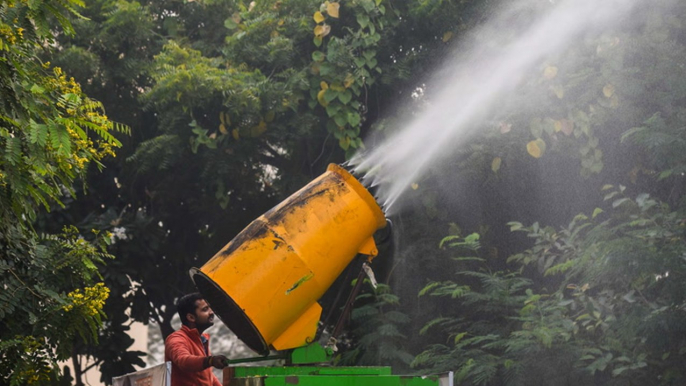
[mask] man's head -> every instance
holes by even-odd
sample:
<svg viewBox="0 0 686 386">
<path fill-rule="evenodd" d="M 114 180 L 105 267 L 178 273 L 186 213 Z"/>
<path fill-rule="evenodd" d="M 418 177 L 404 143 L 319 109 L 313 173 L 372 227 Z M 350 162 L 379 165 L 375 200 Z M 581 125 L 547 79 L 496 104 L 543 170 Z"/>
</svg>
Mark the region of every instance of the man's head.
<svg viewBox="0 0 686 386">
<path fill-rule="evenodd" d="M 182 296 L 177 302 L 177 311 L 180 317 L 182 324 L 190 328 L 196 328 L 201 333 L 208 328 L 213 325 L 214 314 L 206 301 L 205 301 L 200 293 L 193 293 Z"/>
</svg>

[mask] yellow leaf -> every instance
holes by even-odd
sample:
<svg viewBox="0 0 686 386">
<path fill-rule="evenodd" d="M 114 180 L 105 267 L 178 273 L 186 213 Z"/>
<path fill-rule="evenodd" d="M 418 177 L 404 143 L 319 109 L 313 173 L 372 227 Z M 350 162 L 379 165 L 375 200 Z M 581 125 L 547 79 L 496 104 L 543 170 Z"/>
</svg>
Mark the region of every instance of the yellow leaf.
<svg viewBox="0 0 686 386">
<path fill-rule="evenodd" d="M 454 34 L 450 31 L 444 33 L 442 40 L 444 43 L 450 41 L 453 35 Z"/>
<path fill-rule="evenodd" d="M 328 84 L 324 81 L 323 80 L 320 84 L 320 88 L 323 90 L 325 90 L 329 88 Z"/>
<path fill-rule="evenodd" d="M 349 148 L 351 140 L 349 137 L 345 136 L 339 139 L 339 145 L 345 150 L 347 150 Z"/>
<path fill-rule="evenodd" d="M 554 131 L 556 132 L 560 132 L 562 129 L 562 122 L 559 120 L 555 120 L 553 124 L 554 124 Z"/>
<path fill-rule="evenodd" d="M 330 85 L 331 90 L 341 92 L 345 91 L 345 88 L 339 83 L 335 83 L 337 82 L 333 83 L 332 82 L 331 87 Z"/>
<path fill-rule="evenodd" d="M 540 158 L 543 154 L 545 151 L 545 142 L 541 139 L 540 138 L 535 140 L 528 143 L 526 147 L 527 147 L 527 151 L 532 157 L 536 158 Z"/>
<path fill-rule="evenodd" d="M 270 36 L 271 38 L 275 38 L 279 36 L 279 32 L 275 30 L 273 30 L 272 32 L 271 30 Z"/>
<path fill-rule="evenodd" d="M 267 126 L 265 120 L 261 120 L 257 126 L 251 128 L 251 136 L 256 137 L 260 135 L 266 131 L 267 130 Z"/>
<path fill-rule="evenodd" d="M 322 38 L 326 36 L 330 33 L 331 28 L 330 26 L 326 24 L 321 24 L 323 25 L 317 25 L 314 29 L 314 35 L 317 37 Z"/>
<path fill-rule="evenodd" d="M 495 157 L 492 162 L 491 168 L 493 172 L 498 172 L 501 166 L 502 160 L 500 157 Z"/>
<path fill-rule="evenodd" d="M 219 118 L 220 116 L 220 121 L 223 125 L 225 123 L 224 116 L 224 112 L 220 112 Z"/>
<path fill-rule="evenodd" d="M 348 88 L 354 83 L 355 79 L 352 74 L 348 73 L 346 76 L 346 78 L 344 80 L 344 87 L 347 88 Z"/>
<path fill-rule="evenodd" d="M 615 89 L 613 85 L 611 84 L 606 84 L 603 88 L 603 94 L 604 94 L 606 98 L 611 98 L 613 95 L 615 91 Z"/>
<path fill-rule="evenodd" d="M 227 134 L 228 132 L 224 124 L 222 122 L 219 127 L 219 131 L 223 134 Z"/>
<path fill-rule="evenodd" d="M 217 135 L 215 131 L 214 133 L 210 134 L 208 137 L 211 139 L 216 139 Z"/>
<path fill-rule="evenodd" d="M 237 129 L 233 129 L 232 131 L 232 135 L 235 140 L 239 140 L 240 138 L 239 134 L 239 130 Z"/>
<path fill-rule="evenodd" d="M 324 21 L 326 19 L 320 11 L 316 11 L 313 16 L 313 18 L 316 23 L 320 23 Z"/>
<path fill-rule="evenodd" d="M 323 90 L 319 91 L 318 96 L 317 94 L 317 99 L 322 106 L 325 107 L 328 105 L 328 102 L 325 100 L 324 95 L 326 91 L 324 88 Z"/>
<path fill-rule="evenodd" d="M 328 15 L 334 18 L 339 18 L 339 13 L 340 3 L 336 2 L 332 3 L 328 3 L 327 6 L 327 11 Z"/>
<path fill-rule="evenodd" d="M 417 190 L 419 186 L 417 183 L 413 183 L 412 182 L 411 187 L 413 190 Z"/>
<path fill-rule="evenodd" d="M 279 26 L 283 26 L 285 22 L 283 19 L 280 19 L 277 24 Z"/>
<path fill-rule="evenodd" d="M 555 78 L 558 72 L 558 68 L 554 66 L 547 66 L 544 70 L 543 77 L 548 80 Z"/>
</svg>

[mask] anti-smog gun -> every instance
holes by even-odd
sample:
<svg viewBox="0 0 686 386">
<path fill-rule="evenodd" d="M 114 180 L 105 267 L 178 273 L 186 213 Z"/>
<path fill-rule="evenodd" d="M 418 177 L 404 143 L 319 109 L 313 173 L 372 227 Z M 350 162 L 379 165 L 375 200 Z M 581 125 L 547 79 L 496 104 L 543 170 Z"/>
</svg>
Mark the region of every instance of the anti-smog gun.
<svg viewBox="0 0 686 386">
<path fill-rule="evenodd" d="M 351 174 L 341 166 L 330 164 L 326 172 L 251 223 L 202 267 L 190 269 L 191 278 L 217 315 L 246 345 L 261 357 L 230 361 L 233 365 L 224 370 L 224 384 L 233 386 L 312 385 L 436 386 L 452 385 L 452 376 L 421 377 L 392 375 L 389 367 L 334 367 L 329 364 L 336 346 L 333 340 L 323 346 L 315 341 L 322 308 L 317 302 L 358 253 L 366 256 L 369 263 L 378 253 L 373 234 L 386 226 L 386 218 L 371 193 Z M 272 349 L 284 353 L 276 357 L 286 359 L 287 366 L 245 367 L 234 364 L 276 358 L 268 355 Z"/>
</svg>

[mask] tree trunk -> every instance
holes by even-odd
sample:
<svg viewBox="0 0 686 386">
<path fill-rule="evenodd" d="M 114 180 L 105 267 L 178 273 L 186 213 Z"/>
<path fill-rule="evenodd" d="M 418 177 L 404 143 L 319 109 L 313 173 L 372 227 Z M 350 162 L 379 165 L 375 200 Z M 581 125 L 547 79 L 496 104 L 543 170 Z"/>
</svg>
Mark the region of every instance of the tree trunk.
<svg viewBox="0 0 686 386">
<path fill-rule="evenodd" d="M 171 324 L 172 319 L 176 313 L 175 311 L 175 307 L 167 307 L 164 312 L 163 317 L 162 315 L 162 320 L 158 321 L 162 336 L 164 341 L 171 333 L 175 332 Z"/>
<path fill-rule="evenodd" d="M 84 386 L 84 384 L 82 380 L 83 372 L 81 366 L 80 359 L 79 361 L 79 356 L 77 352 L 75 347 L 72 351 L 72 363 L 74 371 L 74 377 L 75 385 L 78 386 Z"/>
</svg>

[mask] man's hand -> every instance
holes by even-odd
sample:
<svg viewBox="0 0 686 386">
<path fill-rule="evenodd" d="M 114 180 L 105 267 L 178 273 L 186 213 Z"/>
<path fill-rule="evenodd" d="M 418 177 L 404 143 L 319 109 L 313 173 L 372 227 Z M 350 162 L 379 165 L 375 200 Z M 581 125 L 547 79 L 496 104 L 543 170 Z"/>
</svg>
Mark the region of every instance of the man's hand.
<svg viewBox="0 0 686 386">
<path fill-rule="evenodd" d="M 228 359 L 226 356 L 222 355 L 217 355 L 215 356 L 211 356 L 210 359 L 210 365 L 216 368 L 221 369 L 222 369 L 228 366 Z"/>
</svg>

